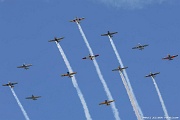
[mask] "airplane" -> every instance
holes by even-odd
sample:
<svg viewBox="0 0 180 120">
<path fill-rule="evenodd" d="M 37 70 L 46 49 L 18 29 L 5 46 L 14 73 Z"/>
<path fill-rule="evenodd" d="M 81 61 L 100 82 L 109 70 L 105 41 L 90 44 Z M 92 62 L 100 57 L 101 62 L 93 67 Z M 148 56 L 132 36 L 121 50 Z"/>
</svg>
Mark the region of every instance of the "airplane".
<svg viewBox="0 0 180 120">
<path fill-rule="evenodd" d="M 83 17 L 84 18 L 80 18 L 76 17 L 75 19 L 69 21 L 71 22 L 75 22 L 80 23 L 80 21 L 86 19 Z"/>
<path fill-rule="evenodd" d="M 109 100 L 111 101 L 105 100 L 105 102 L 102 102 L 98 104 L 101 105 L 106 104 L 108 106 L 111 104 L 109 103 L 116 101 L 114 100 Z"/>
<path fill-rule="evenodd" d="M 172 60 L 179 55 L 172 55 L 172 57 L 169 53 L 168 56 L 161 59 L 165 59 Z"/>
<path fill-rule="evenodd" d="M 19 68 L 23 68 L 27 70 L 27 68 L 28 70 L 31 65 L 32 67 L 32 64 L 23 64 L 23 65 L 16 67 Z"/>
<path fill-rule="evenodd" d="M 64 39 L 64 37 L 58 38 L 54 37 L 54 39 L 52 40 L 47 41 L 50 42 L 58 42 L 58 44 L 60 40 Z"/>
<path fill-rule="evenodd" d="M 92 55 L 88 54 L 90 55 L 81 59 L 88 59 L 93 60 L 94 58 L 100 56 L 98 54 L 94 55 Z"/>
<path fill-rule="evenodd" d="M 26 99 L 38 100 L 36 99 L 42 97 L 40 96 L 36 96 L 32 95 L 31 97 L 26 97 Z"/>
<path fill-rule="evenodd" d="M 113 34 L 119 33 L 117 32 L 111 32 L 109 31 L 105 34 L 100 35 L 103 36 L 108 36 L 112 38 L 113 36 Z"/>
<path fill-rule="evenodd" d="M 145 76 L 146 77 L 153 77 L 153 78 L 158 74 L 160 74 L 160 72 L 153 73 L 149 72 L 151 73 Z"/>
<path fill-rule="evenodd" d="M 13 88 L 15 84 L 19 84 L 17 83 L 13 83 L 9 82 L 6 84 L 1 85 L 4 86 L 11 86 L 9 87 Z"/>
<path fill-rule="evenodd" d="M 125 69 L 129 67 L 125 67 L 121 68 L 119 65 L 117 69 L 113 69 L 112 71 L 121 71 L 122 73 L 123 69 Z"/>
<path fill-rule="evenodd" d="M 142 45 L 139 43 L 138 45 L 132 48 L 132 49 L 136 49 L 143 50 L 145 46 L 146 48 L 148 46 L 148 44 Z"/>
<path fill-rule="evenodd" d="M 71 73 L 67 72 L 67 74 L 63 74 L 61 75 L 62 77 L 67 76 L 71 78 L 72 77 L 74 76 L 71 76 L 77 73 L 78 72 L 73 72 Z"/>
</svg>

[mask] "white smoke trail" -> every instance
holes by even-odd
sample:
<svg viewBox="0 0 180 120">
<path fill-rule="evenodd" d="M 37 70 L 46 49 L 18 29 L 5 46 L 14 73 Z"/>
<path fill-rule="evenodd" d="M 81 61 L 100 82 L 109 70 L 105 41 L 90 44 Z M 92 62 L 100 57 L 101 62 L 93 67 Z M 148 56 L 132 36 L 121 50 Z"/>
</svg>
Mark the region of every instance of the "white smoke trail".
<svg viewBox="0 0 180 120">
<path fill-rule="evenodd" d="M 141 120 L 141 116 L 139 114 L 133 99 L 130 92 L 126 81 L 124 77 L 124 76 L 120 70 L 119 72 L 121 77 L 126 90 L 130 100 L 131 104 L 133 107 L 133 109 L 135 113 L 138 120 Z"/>
<path fill-rule="evenodd" d="M 26 120 L 30 120 L 27 114 L 19 100 L 16 94 L 15 95 L 15 90 L 14 92 L 13 88 L 10 87 L 11 90 L 13 95 L 17 102 Z"/>
<path fill-rule="evenodd" d="M 77 91 L 77 93 L 83 106 L 83 107 L 85 114 L 87 120 L 92 120 L 92 119 L 87 106 L 85 100 L 81 91 L 76 80 L 75 76 L 71 77 L 73 85 Z M 67 58 L 66 57 L 66 56 L 61 46 L 60 47 L 60 43 L 59 45 L 57 41 L 56 43 L 58 48 L 60 52 L 67 67 L 69 72 L 72 73 L 70 72 L 74 72 L 73 71 Z"/>
<path fill-rule="evenodd" d="M 113 100 L 113 98 L 109 89 L 104 79 L 102 74 L 101 73 L 99 66 L 95 58 L 93 61 L 93 62 L 96 69 L 98 75 L 103 85 L 105 91 L 109 100 Z M 94 55 L 92 50 L 88 42 L 88 40 L 87 40 L 85 35 L 79 23 L 77 22 L 76 22 L 80 31 L 81 34 L 84 40 L 89 51 L 91 55 Z M 120 120 L 118 109 L 116 107 L 114 101 L 111 105 L 114 115 L 114 116 L 116 120 Z"/>
<path fill-rule="evenodd" d="M 154 84 L 159 98 L 162 106 L 163 112 L 164 110 L 165 118 L 168 120 L 170 120 L 170 117 L 169 116 L 166 108 L 162 97 L 159 89 L 154 78 L 151 76 L 152 79 Z"/>
<path fill-rule="evenodd" d="M 141 109 L 140 106 L 139 106 L 135 96 L 133 90 L 131 86 L 131 84 L 129 80 L 128 76 L 125 69 L 124 68 L 123 72 L 126 79 L 126 81 L 128 85 L 129 89 L 131 93 L 131 95 L 133 99 L 133 100 L 135 103 L 137 110 L 138 108 L 139 114 L 140 114 L 142 119 L 143 119 L 143 114 Z M 123 69 L 124 66 L 120 57 L 120 55 L 119 55 L 115 45 L 111 37 L 109 36 L 108 35 L 111 44 L 115 53 L 119 63 Z"/>
</svg>

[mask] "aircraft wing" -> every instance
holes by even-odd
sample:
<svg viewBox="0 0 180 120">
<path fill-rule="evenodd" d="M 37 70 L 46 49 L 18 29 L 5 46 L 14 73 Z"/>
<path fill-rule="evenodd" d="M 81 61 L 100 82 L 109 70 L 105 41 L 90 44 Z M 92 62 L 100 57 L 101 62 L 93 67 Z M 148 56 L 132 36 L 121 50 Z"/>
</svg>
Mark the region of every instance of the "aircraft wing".
<svg viewBox="0 0 180 120">
<path fill-rule="evenodd" d="M 32 64 L 28 64 L 24 67 L 26 68 L 32 66 Z"/>
<path fill-rule="evenodd" d="M 144 77 L 150 77 L 152 75 L 147 75 Z"/>
<path fill-rule="evenodd" d="M 86 57 L 81 58 L 84 59 L 89 59 L 93 60 L 94 57 L 98 57 L 100 55 L 96 55 L 92 56 L 90 55 Z"/>
<path fill-rule="evenodd" d="M 108 36 L 110 34 L 103 34 L 100 36 Z"/>
<path fill-rule="evenodd" d="M 136 47 L 131 48 L 133 49 L 138 49 L 137 45 Z"/>
<path fill-rule="evenodd" d="M 161 73 L 159 72 L 155 73 L 152 73 L 148 75 L 144 76 L 147 77 L 152 77 L 150 76 L 154 77 L 152 76 L 156 77 L 154 76 Z"/>
<path fill-rule="evenodd" d="M 56 38 L 48 41 L 48 42 L 52 42 L 59 41 L 65 38 L 63 37 L 59 38 Z"/>
<path fill-rule="evenodd" d="M 77 73 L 78 72 L 71 72 L 73 73 L 69 73 L 69 75 L 73 75 Z"/>
<path fill-rule="evenodd" d="M 83 57 L 82 59 L 87 59 L 87 57 Z"/>
<path fill-rule="evenodd" d="M 38 100 L 36 98 L 32 97 L 28 97 L 26 99 Z"/>
<path fill-rule="evenodd" d="M 69 73 L 69 71 L 67 74 L 63 74 L 60 76 L 64 77 L 62 76 L 66 76 L 73 77 L 71 75 L 78 73 L 76 72 Z"/>
<path fill-rule="evenodd" d="M 112 35 L 117 33 L 119 32 L 114 32 L 110 33 L 110 35 Z"/>
<path fill-rule="evenodd" d="M 42 96 L 32 96 L 30 97 L 26 97 L 26 99 L 38 100 L 36 99 L 41 97 Z"/>
<path fill-rule="evenodd" d="M 24 66 L 19 66 L 16 68 L 24 68 Z"/>
<path fill-rule="evenodd" d="M 70 20 L 70 22 L 76 22 L 76 20 Z"/>
<path fill-rule="evenodd" d="M 119 71 L 119 69 L 114 69 L 111 71 Z"/>
<path fill-rule="evenodd" d="M 34 100 L 38 100 L 36 99 L 41 97 L 42 96 L 35 96 L 31 98 Z"/>
<path fill-rule="evenodd" d="M 64 76 L 68 76 L 68 74 L 62 74 L 61 76 L 63 77 Z"/>
<path fill-rule="evenodd" d="M 122 71 L 124 69 L 129 68 L 127 67 L 120 68 L 120 66 L 116 69 L 111 70 L 114 71 L 120 71 L 118 70 Z"/>
<path fill-rule="evenodd" d="M 108 30 L 108 33 L 100 35 L 103 36 L 107 36 L 114 37 L 112 35 L 117 33 L 119 32 L 111 32 L 111 34 Z"/>
<path fill-rule="evenodd" d="M 11 85 L 14 85 L 19 83 L 11 83 Z"/>
<path fill-rule="evenodd" d="M 40 98 L 42 96 L 36 96 L 33 98 Z"/>
<path fill-rule="evenodd" d="M 170 58 L 174 58 L 178 56 L 179 55 L 174 55 Z"/>
<path fill-rule="evenodd" d="M 9 84 L 4 84 L 1 86 L 9 86 Z"/>
<path fill-rule="evenodd" d="M 70 20 L 70 22 L 76 22 L 76 20 L 79 24 L 79 20 L 80 21 L 84 19 L 86 18 L 77 18 L 73 20 Z"/>
<path fill-rule="evenodd" d="M 165 58 L 161 58 L 164 59 L 169 59 L 169 57 L 163 57 Z"/>
<path fill-rule="evenodd" d="M 18 68 L 22 68 L 29 69 L 27 68 L 33 65 L 31 64 L 26 64 L 28 65 L 23 65 L 16 67 Z"/>
<path fill-rule="evenodd" d="M 150 46 L 147 44 L 145 45 L 142 46 L 145 47 Z"/>
<path fill-rule="evenodd" d="M 129 67 L 127 67 L 122 68 L 125 69 Z"/>
<path fill-rule="evenodd" d="M 78 21 L 84 20 L 86 18 L 78 18 Z"/>
<path fill-rule="evenodd" d="M 65 38 L 63 37 L 59 38 L 57 38 L 57 40 L 61 40 Z"/>
<path fill-rule="evenodd" d="M 88 57 L 92 60 L 96 57 L 100 56 L 98 55 L 95 55 Z"/>
<path fill-rule="evenodd" d="M 33 99 L 33 97 L 26 97 L 26 99 Z"/>
<path fill-rule="evenodd" d="M 114 102 L 116 100 L 110 100 L 112 101 L 108 101 L 108 103 Z"/>
<path fill-rule="evenodd" d="M 55 42 L 57 40 L 50 40 L 47 42 Z"/>
<path fill-rule="evenodd" d="M 94 55 L 94 57 L 98 57 L 100 55 Z"/>
<path fill-rule="evenodd" d="M 100 105 L 107 104 L 105 102 L 101 102 L 101 103 L 98 104 Z"/>
<path fill-rule="evenodd" d="M 154 75 L 160 74 L 160 72 L 156 72 L 158 73 L 154 73 Z"/>
<path fill-rule="evenodd" d="M 109 101 L 105 100 L 105 102 L 98 103 L 100 104 L 98 105 L 104 105 L 102 104 L 110 105 L 110 103 L 115 101 L 116 100 L 111 100 Z"/>
<path fill-rule="evenodd" d="M 163 58 L 161 59 L 165 59 L 174 60 L 172 59 L 178 56 L 179 55 L 172 55 L 174 56 L 167 55 L 169 56 Z"/>
<path fill-rule="evenodd" d="M 161 59 L 167 59 L 172 60 L 172 57 L 165 57 L 163 58 Z"/>
</svg>

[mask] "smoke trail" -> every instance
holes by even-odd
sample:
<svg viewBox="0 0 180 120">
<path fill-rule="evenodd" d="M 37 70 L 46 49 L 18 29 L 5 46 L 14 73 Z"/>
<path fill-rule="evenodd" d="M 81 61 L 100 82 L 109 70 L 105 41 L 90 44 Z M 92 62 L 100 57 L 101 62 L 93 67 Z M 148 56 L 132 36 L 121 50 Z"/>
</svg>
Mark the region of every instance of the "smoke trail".
<svg viewBox="0 0 180 120">
<path fill-rule="evenodd" d="M 24 116 L 26 120 L 30 120 L 27 114 L 19 100 L 16 94 L 15 95 L 15 90 L 14 92 L 13 88 L 10 87 L 11 90 L 13 95 L 15 98 Z"/>
<path fill-rule="evenodd" d="M 140 106 L 139 106 L 135 96 L 133 90 L 131 86 L 131 84 L 129 80 L 128 76 L 126 72 L 126 70 L 123 70 L 124 75 L 126 79 L 126 81 L 128 85 L 130 91 L 133 99 L 135 103 L 136 107 L 136 109 L 137 107 L 140 114 L 142 119 L 143 119 L 143 114 L 141 110 Z M 115 45 L 113 42 L 112 38 L 109 36 L 108 35 L 111 44 L 115 53 L 119 63 L 123 69 L 124 66 L 120 57 L 120 55 L 119 55 Z"/>
<path fill-rule="evenodd" d="M 85 100 L 81 91 L 76 80 L 75 76 L 71 77 L 73 85 L 77 91 L 77 93 L 83 106 L 83 107 L 85 114 L 87 120 L 92 120 L 92 119 L 87 106 Z M 73 71 L 67 58 L 66 57 L 66 56 L 61 46 L 60 47 L 60 43 L 59 45 L 57 41 L 56 43 L 58 48 L 60 52 L 67 67 L 69 72 L 73 72 Z"/>
<path fill-rule="evenodd" d="M 130 100 L 131 104 L 133 107 L 133 109 L 135 113 L 138 120 L 141 120 L 141 116 L 139 114 L 133 99 L 129 90 L 128 86 L 124 77 L 124 76 L 120 70 L 119 72 L 121 77 L 126 90 Z"/>
<path fill-rule="evenodd" d="M 159 89 L 154 78 L 151 76 L 152 79 L 156 89 L 158 95 L 162 106 L 163 112 L 164 110 L 165 118 L 168 120 L 170 120 L 170 117 L 169 116 L 166 108 L 162 97 Z"/>
<path fill-rule="evenodd" d="M 102 74 L 101 73 L 99 66 L 95 58 L 93 61 L 93 62 L 96 69 L 98 75 L 103 85 L 105 91 L 109 100 L 113 100 L 113 98 L 109 89 L 104 79 Z M 87 40 L 85 35 L 79 23 L 77 22 L 76 22 L 80 31 L 81 34 L 84 40 L 89 51 L 91 55 L 94 55 L 92 50 L 88 42 L 88 40 Z M 116 107 L 114 101 L 111 105 L 114 115 L 114 116 L 116 120 L 120 120 L 118 109 Z"/>
</svg>

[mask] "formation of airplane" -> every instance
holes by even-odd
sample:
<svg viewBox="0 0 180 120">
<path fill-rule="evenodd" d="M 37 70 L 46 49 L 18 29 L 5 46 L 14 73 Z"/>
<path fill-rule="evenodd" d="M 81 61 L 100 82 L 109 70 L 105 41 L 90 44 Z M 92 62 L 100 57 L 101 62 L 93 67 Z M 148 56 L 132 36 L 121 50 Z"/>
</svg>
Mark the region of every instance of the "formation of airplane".
<svg viewBox="0 0 180 120">
<path fill-rule="evenodd" d="M 105 34 L 100 35 L 103 36 L 110 36 L 112 38 L 114 34 L 119 33 L 117 32 L 111 32 L 109 31 Z"/>
<path fill-rule="evenodd" d="M 81 59 L 88 59 L 93 60 L 94 58 L 100 56 L 98 54 L 94 55 L 92 55 L 88 54 L 90 55 Z"/>
<path fill-rule="evenodd" d="M 16 67 L 18 68 L 22 68 L 27 70 L 27 68 L 28 70 L 31 65 L 32 67 L 32 64 L 23 64 L 23 65 Z"/>
<path fill-rule="evenodd" d="M 150 45 L 146 44 L 142 45 L 139 43 L 138 45 L 132 48 L 133 49 L 137 49 L 142 50 L 146 47 Z M 115 100 L 106 100 L 103 102 L 99 103 L 99 105 L 105 105 L 109 106 L 111 103 L 115 101 Z M 112 38 L 114 34 L 116 34 L 119 32 L 112 32 L 108 31 L 107 33 L 103 34 L 100 35 L 103 36 L 108 36 Z M 92 55 L 88 54 L 90 55 L 82 58 L 83 59 L 88 59 L 92 60 L 100 55 L 97 54 L 95 55 Z M 66 76 L 72 78 L 70 77 L 74 77 L 72 76 L 78 72 L 68 72 L 65 74 L 60 75 L 63 77 Z M 31 65 L 32 67 L 32 64 L 23 64 L 23 65 L 16 67 L 19 68 L 23 68 L 27 70 L 27 68 L 28 70 Z M 50 42 L 57 42 L 59 43 L 63 38 L 64 40 L 64 37 L 58 38 L 54 37 L 54 39 L 47 41 Z M 11 88 L 15 87 L 13 86 L 19 83 L 16 82 L 12 83 L 13 82 L 9 82 L 6 84 L 1 85 L 4 86 L 10 86 Z M 86 19 L 84 18 L 80 18 L 76 17 L 75 19 L 69 21 L 72 22 L 80 23 L 80 21 Z M 168 56 L 161 59 L 164 59 L 173 60 L 174 58 L 178 56 L 179 55 L 168 55 Z M 26 97 L 26 99 L 29 99 L 36 100 L 42 96 L 37 96 L 31 95 L 33 96 Z M 149 72 L 151 73 L 145 76 L 146 77 L 154 77 L 158 74 L 160 74 L 160 72 L 153 73 Z M 125 67 L 121 68 L 119 65 L 118 68 L 111 70 L 114 71 L 123 71 L 123 70 L 128 68 L 129 67 Z"/>
<path fill-rule="evenodd" d="M 68 74 L 63 74 L 61 75 L 62 77 L 67 76 L 71 78 L 72 77 L 74 77 L 72 76 L 78 72 L 70 72 L 72 73 L 68 72 L 66 73 Z"/>
<path fill-rule="evenodd" d="M 76 17 L 75 19 L 69 21 L 71 22 L 75 22 L 80 23 L 80 21 L 86 19 L 83 17 L 84 18 L 80 18 Z"/>
<path fill-rule="evenodd" d="M 167 57 L 161 58 L 164 59 L 173 60 L 174 58 L 178 56 L 179 55 L 172 55 L 171 57 L 170 53 Z"/>
<path fill-rule="evenodd" d="M 54 37 L 54 39 L 52 40 L 47 41 L 50 42 L 58 42 L 59 43 L 63 38 L 64 40 L 64 37 L 58 38 Z"/>
<path fill-rule="evenodd" d="M 9 87 L 13 88 L 15 84 L 19 84 L 17 83 L 8 82 L 7 84 L 3 84 L 2 86 L 11 86 Z"/>
<path fill-rule="evenodd" d="M 42 96 L 37 96 L 31 95 L 33 96 L 27 97 L 25 98 L 27 99 L 38 100 L 36 99 L 41 97 Z"/>
<path fill-rule="evenodd" d="M 111 70 L 114 71 L 121 71 L 122 73 L 123 69 L 125 69 L 129 67 L 125 67 L 121 68 L 119 65 L 118 68 Z"/>
<path fill-rule="evenodd" d="M 132 48 L 132 49 L 136 49 L 143 50 L 146 46 L 147 48 L 148 44 L 142 45 L 139 43 L 138 45 Z"/>
<path fill-rule="evenodd" d="M 158 74 L 160 74 L 160 72 L 153 73 L 149 72 L 151 73 L 145 76 L 146 77 L 154 77 Z"/>
<path fill-rule="evenodd" d="M 103 105 L 104 104 L 108 106 L 111 104 L 109 103 L 116 101 L 114 100 L 109 100 L 111 101 L 106 100 L 103 102 L 99 103 L 99 105 Z"/>
</svg>

